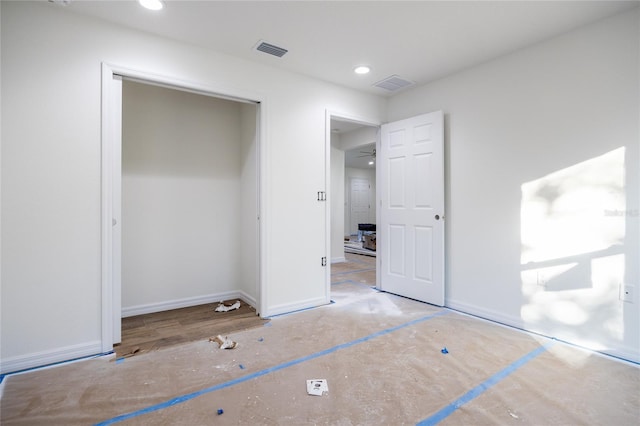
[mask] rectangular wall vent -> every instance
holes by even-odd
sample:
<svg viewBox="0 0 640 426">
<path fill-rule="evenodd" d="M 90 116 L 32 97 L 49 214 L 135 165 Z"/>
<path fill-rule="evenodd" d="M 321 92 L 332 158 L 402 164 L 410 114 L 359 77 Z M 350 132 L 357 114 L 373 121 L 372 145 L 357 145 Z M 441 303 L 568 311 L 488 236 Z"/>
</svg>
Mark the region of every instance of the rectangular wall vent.
<svg viewBox="0 0 640 426">
<path fill-rule="evenodd" d="M 404 79 L 396 75 L 391 76 L 386 78 L 374 84 L 374 86 L 390 91 L 396 91 L 409 86 L 416 84 L 414 82 Z"/>
<path fill-rule="evenodd" d="M 255 50 L 272 55 L 277 57 L 281 57 L 285 55 L 289 50 L 274 45 L 263 41 L 261 41 L 256 45 Z"/>
</svg>

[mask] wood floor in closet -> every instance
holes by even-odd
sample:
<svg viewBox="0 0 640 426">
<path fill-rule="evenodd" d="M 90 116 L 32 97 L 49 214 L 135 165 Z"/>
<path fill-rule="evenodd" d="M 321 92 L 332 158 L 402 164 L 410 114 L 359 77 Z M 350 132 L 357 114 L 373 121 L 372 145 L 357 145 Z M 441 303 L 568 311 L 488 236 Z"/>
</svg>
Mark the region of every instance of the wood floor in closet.
<svg viewBox="0 0 640 426">
<path fill-rule="evenodd" d="M 200 340 L 207 340 L 218 335 L 224 335 L 261 326 L 270 320 L 260 319 L 253 307 L 241 300 L 241 305 L 239 309 L 226 312 L 215 312 L 218 303 L 201 305 L 130 317 L 122 318 L 122 343 L 114 347 L 117 357 L 129 357 L 164 348 Z M 237 299 L 225 301 L 225 305 L 232 305 Z"/>
</svg>

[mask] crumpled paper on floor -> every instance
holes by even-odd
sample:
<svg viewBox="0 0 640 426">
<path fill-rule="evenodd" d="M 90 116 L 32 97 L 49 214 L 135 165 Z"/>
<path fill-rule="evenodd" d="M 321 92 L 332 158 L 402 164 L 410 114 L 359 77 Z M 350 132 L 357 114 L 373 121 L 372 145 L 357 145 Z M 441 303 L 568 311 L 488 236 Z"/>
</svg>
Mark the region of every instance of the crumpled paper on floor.
<svg viewBox="0 0 640 426">
<path fill-rule="evenodd" d="M 218 307 L 214 308 L 216 312 L 227 312 L 233 310 L 239 309 L 241 305 L 240 301 L 238 300 L 233 304 L 229 306 L 227 306 L 222 302 L 219 303 Z"/>
<path fill-rule="evenodd" d="M 218 336 L 210 338 L 209 337 L 209 342 L 215 342 L 219 344 L 219 348 L 222 349 L 232 349 L 236 347 L 238 343 L 226 337 L 223 338 L 222 336 L 218 335 Z"/>
</svg>

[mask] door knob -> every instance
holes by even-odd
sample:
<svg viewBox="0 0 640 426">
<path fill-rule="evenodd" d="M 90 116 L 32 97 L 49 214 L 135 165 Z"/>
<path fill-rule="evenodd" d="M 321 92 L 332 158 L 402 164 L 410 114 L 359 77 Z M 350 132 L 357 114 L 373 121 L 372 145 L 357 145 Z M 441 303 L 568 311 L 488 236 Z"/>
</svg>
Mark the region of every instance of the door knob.
<svg viewBox="0 0 640 426">
<path fill-rule="evenodd" d="M 436 214 L 435 217 L 436 220 L 439 220 L 440 218 L 440 216 Z"/>
</svg>

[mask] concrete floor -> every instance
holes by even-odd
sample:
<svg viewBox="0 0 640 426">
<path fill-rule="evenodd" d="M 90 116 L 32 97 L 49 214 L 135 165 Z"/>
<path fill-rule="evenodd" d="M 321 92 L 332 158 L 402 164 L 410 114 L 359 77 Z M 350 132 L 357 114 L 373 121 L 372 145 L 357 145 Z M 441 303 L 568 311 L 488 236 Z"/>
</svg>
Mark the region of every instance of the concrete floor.
<svg viewBox="0 0 640 426">
<path fill-rule="evenodd" d="M 593 425 L 636 425 L 640 419 L 640 369 L 633 365 L 444 309 L 380 292 L 371 287 L 372 263 L 349 256 L 351 263 L 333 266 L 332 305 L 275 317 L 266 326 L 231 335 L 240 345 L 234 350 L 221 350 L 213 343 L 202 341 L 152 352 L 118 362 L 106 357 L 5 377 L 0 418 L 1 425 L 67 424 L 194 425 L 306 425 L 319 424 L 342 425 L 460 424 Z M 306 379 L 327 379 L 329 391 L 325 396 L 307 396 Z"/>
</svg>

